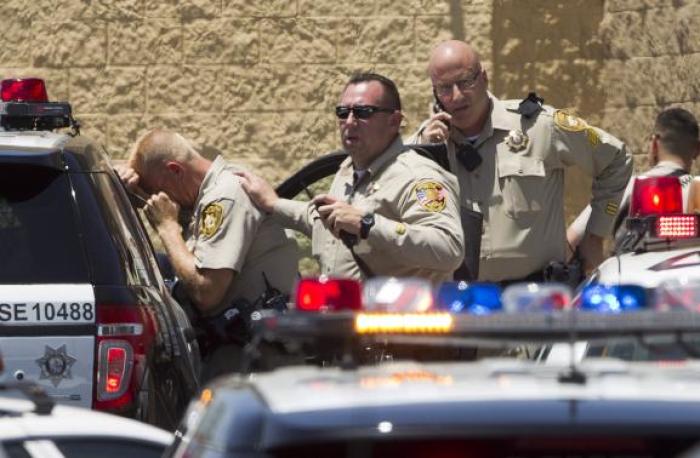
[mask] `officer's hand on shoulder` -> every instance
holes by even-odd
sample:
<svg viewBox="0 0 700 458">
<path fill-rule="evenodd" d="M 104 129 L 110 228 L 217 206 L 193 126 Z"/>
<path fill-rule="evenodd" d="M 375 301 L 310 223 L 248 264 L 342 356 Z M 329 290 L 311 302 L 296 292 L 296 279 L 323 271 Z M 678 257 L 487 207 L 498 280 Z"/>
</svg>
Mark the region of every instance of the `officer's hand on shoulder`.
<svg viewBox="0 0 700 458">
<path fill-rule="evenodd" d="M 432 115 L 426 126 L 423 130 L 421 134 L 422 141 L 432 143 L 440 143 L 446 141 L 449 137 L 449 126 L 451 119 L 451 115 L 444 111 L 440 111 Z"/>
<path fill-rule="evenodd" d="M 270 184 L 262 178 L 248 171 L 234 172 L 238 177 L 243 188 L 253 202 L 261 209 L 267 213 L 271 213 L 279 197 Z"/>
</svg>

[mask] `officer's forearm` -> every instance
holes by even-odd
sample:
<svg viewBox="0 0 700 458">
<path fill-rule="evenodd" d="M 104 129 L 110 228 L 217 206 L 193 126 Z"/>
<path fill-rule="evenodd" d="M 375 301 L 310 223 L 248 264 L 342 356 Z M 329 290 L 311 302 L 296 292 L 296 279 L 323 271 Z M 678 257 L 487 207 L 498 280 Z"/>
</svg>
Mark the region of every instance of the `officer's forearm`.
<svg viewBox="0 0 700 458">
<path fill-rule="evenodd" d="M 593 180 L 592 189 L 591 214 L 587 228 L 587 232 L 603 236 L 610 234 L 616 213 L 632 173 L 632 158 L 627 152 L 625 146 L 616 151 L 613 159 Z"/>
<path fill-rule="evenodd" d="M 368 241 L 371 248 L 395 257 L 403 261 L 407 264 L 443 272 L 450 272 L 456 270 L 462 262 L 464 257 L 464 239 L 461 231 L 454 233 L 445 229 L 436 223 L 431 225 L 405 224 L 393 221 L 380 215 L 375 215 L 375 225 L 369 233 Z M 448 223 L 444 227 L 451 227 Z"/>
<path fill-rule="evenodd" d="M 189 251 L 181 234 L 181 228 L 178 224 L 160 225 L 158 232 L 177 277 L 183 284 L 193 304 L 201 311 L 205 312 L 216 306 L 223 299 L 228 283 L 216 282 L 208 275 L 196 267 L 196 257 Z"/>
<path fill-rule="evenodd" d="M 284 227 L 296 230 L 308 236 L 311 236 L 313 221 L 311 216 L 312 208 L 312 204 L 308 202 L 302 202 L 279 198 L 277 201 L 272 212 L 274 219 Z"/>
</svg>

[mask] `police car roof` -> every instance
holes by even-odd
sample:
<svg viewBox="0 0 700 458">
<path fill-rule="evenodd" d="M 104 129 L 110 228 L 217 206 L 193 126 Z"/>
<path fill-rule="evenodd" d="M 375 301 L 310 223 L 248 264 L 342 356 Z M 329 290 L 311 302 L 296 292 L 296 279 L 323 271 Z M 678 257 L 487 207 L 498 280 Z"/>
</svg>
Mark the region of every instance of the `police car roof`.
<svg viewBox="0 0 700 458">
<path fill-rule="evenodd" d="M 391 425 L 393 437 L 504 437 L 516 434 L 572 434 L 691 435 L 696 438 L 700 424 L 700 362 L 659 370 L 659 365 L 642 363 L 629 364 L 615 360 L 585 361 L 579 368 L 588 376 L 585 384 L 561 383 L 557 378 L 564 366 L 556 368 L 515 360 L 484 360 L 480 362 L 439 364 L 393 363 L 350 370 L 331 368 L 298 367 L 282 369 L 266 374 L 256 374 L 247 379 L 232 377 L 220 379 L 212 385 L 213 396 L 201 419 L 201 425 L 216 425 L 216 428 L 195 429 L 191 440 L 204 444 L 231 449 L 253 447 L 262 450 L 315 442 L 382 437 L 382 426 Z"/>
<path fill-rule="evenodd" d="M 27 440 L 33 438 L 61 437 L 100 438 L 128 438 L 167 446 L 172 442 L 173 438 L 172 434 L 150 425 L 116 416 L 85 409 L 63 406 L 55 406 L 50 415 L 39 415 L 32 412 L 34 403 L 24 400 L 5 397 L 0 397 L 0 442 L 10 440 Z"/>
<path fill-rule="evenodd" d="M 107 156 L 102 147 L 85 137 L 79 136 L 73 137 L 67 134 L 48 131 L 0 131 L 0 163 L 15 163 L 32 164 L 64 170 L 86 172 L 106 171 L 111 168 Z"/>
<path fill-rule="evenodd" d="M 296 367 L 280 369 L 271 373 L 255 375 L 250 382 L 273 412 L 286 413 L 363 407 L 380 407 L 410 403 L 445 403 L 504 400 L 564 399 L 579 400 L 605 399 L 624 400 L 700 401 L 700 362 L 688 362 L 678 367 L 667 367 L 659 371 L 660 363 L 627 363 L 617 360 L 586 360 L 579 368 L 589 378 L 585 384 L 575 385 L 558 382 L 558 377 L 566 367 L 544 366 L 530 361 L 503 359 L 488 359 L 472 363 L 426 363 L 402 362 L 388 363 L 349 371 L 337 368 Z M 677 389 L 668 390 L 669 379 L 680 382 Z"/>
</svg>

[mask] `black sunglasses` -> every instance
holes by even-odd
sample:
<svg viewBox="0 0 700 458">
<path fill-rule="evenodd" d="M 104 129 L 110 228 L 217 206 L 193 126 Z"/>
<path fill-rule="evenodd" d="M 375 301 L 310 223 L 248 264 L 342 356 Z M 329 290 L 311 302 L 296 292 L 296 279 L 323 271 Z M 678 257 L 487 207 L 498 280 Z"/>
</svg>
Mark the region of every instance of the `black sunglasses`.
<svg viewBox="0 0 700 458">
<path fill-rule="evenodd" d="M 352 107 L 344 106 L 336 106 L 335 111 L 336 111 L 336 115 L 339 119 L 344 120 L 348 118 L 351 112 L 355 118 L 360 119 L 367 119 L 371 117 L 374 113 L 381 112 L 392 113 L 397 110 L 387 108 L 383 108 L 369 105 L 357 105 Z"/>
</svg>

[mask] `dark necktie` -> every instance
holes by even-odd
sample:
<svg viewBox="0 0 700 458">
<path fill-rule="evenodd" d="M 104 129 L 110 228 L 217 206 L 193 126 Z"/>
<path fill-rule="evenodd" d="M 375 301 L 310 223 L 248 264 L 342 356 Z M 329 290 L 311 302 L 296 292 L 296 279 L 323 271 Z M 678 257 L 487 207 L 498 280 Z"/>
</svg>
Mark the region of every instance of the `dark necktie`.
<svg viewBox="0 0 700 458">
<path fill-rule="evenodd" d="M 468 143 L 459 144 L 455 144 L 456 158 L 465 169 L 470 172 L 477 168 L 481 163 L 482 159 L 477 149 L 472 145 L 474 144 L 468 142 Z"/>
</svg>

